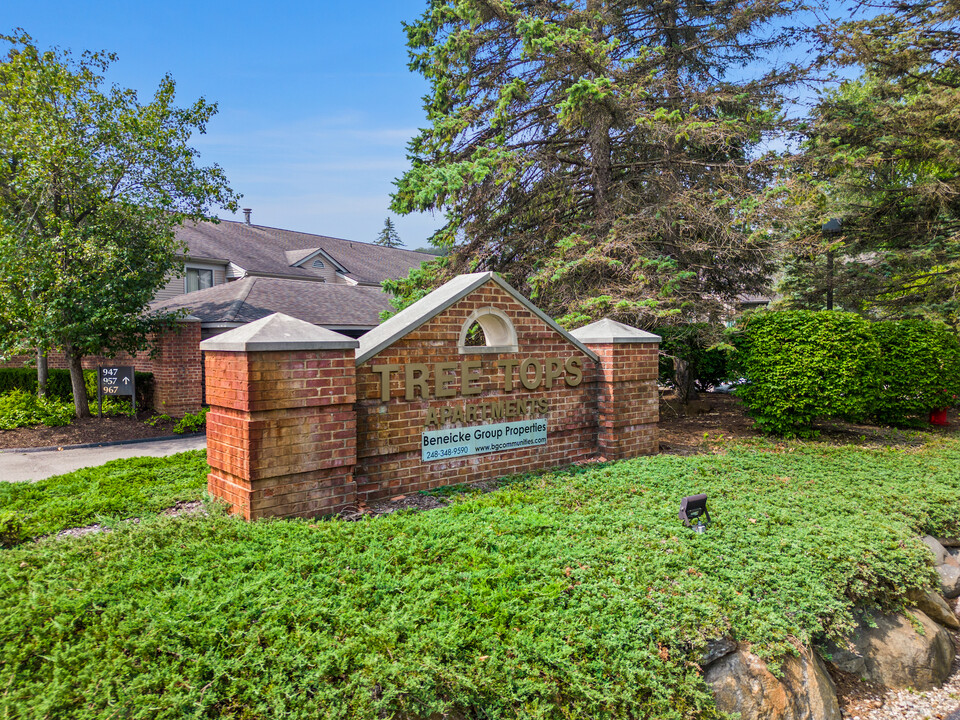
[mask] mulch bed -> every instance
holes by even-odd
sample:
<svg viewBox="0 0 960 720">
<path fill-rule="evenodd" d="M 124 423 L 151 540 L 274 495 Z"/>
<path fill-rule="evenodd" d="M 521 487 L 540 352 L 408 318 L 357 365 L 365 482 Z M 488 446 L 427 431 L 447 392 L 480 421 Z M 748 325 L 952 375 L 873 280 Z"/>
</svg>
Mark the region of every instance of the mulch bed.
<svg viewBox="0 0 960 720">
<path fill-rule="evenodd" d="M 147 425 L 144 421 L 154 416 L 154 412 L 141 412 L 135 417 L 114 417 L 75 419 L 69 426 L 55 427 L 37 426 L 0 431 L 0 449 L 19 448 L 60 447 L 79 444 L 98 443 L 171 436 L 176 421 L 157 422 L 156 426 Z"/>
<path fill-rule="evenodd" d="M 741 401 L 734 395 L 715 393 L 701 393 L 699 400 L 690 410 L 679 406 L 671 395 L 661 396 L 659 434 L 661 453 L 683 455 L 713 452 L 724 440 L 758 439 L 764 436 L 754 428 L 752 420 L 745 414 Z M 863 447 L 921 447 L 930 436 L 960 433 L 960 420 L 957 408 L 948 410 L 949 427 L 941 428 L 928 425 L 917 429 L 902 429 L 843 422 L 826 422 L 814 427 L 821 433 L 817 440 L 837 445 L 857 445 Z"/>
<path fill-rule="evenodd" d="M 753 428 L 753 422 L 744 414 L 740 400 L 733 395 L 716 393 L 702 393 L 699 400 L 693 408 L 685 408 L 677 404 L 671 395 L 663 395 L 660 405 L 660 421 L 658 427 L 661 453 L 687 455 L 709 451 L 709 442 L 724 439 L 762 438 L 761 433 Z"/>
</svg>

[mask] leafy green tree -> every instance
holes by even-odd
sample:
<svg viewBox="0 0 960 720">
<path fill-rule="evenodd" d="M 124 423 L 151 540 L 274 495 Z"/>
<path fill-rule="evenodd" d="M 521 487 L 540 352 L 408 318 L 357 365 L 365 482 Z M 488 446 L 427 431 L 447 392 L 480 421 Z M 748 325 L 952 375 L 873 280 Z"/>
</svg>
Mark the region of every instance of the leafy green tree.
<svg viewBox="0 0 960 720">
<path fill-rule="evenodd" d="M 64 350 L 68 361 L 77 416 L 89 416 L 81 365 L 83 355 L 143 350 L 148 334 L 169 325 L 172 316 L 147 316 L 145 309 L 170 272 L 178 268 L 180 247 L 173 231 L 184 221 L 208 219 L 210 207 L 219 205 L 234 211 L 238 200 L 218 166 L 198 167 L 196 151 L 187 144 L 193 132 L 202 132 L 217 108 L 201 99 L 188 107 L 174 106 L 175 83 L 165 76 L 150 102 L 141 102 L 133 90 L 104 86 L 104 75 L 114 55 L 85 52 L 78 60 L 67 51 L 38 49 L 29 35 L 1 36 L 8 49 L 0 64 L 0 352 L 8 354 L 32 348 Z"/>
<path fill-rule="evenodd" d="M 705 391 L 727 380 L 730 353 L 735 349 L 727 341 L 726 333 L 722 329 L 697 323 L 686 323 L 657 328 L 661 338 L 659 364 L 659 384 L 673 386 L 678 400 L 685 404 L 697 399 L 697 391 Z"/>
<path fill-rule="evenodd" d="M 874 17 L 852 20 L 821 31 L 831 64 L 862 70 L 863 75 L 822 96 L 806 134 L 803 201 L 812 220 L 801 235 L 801 249 L 789 260 L 784 291 L 796 306 L 817 307 L 817 289 L 830 279 L 841 307 L 880 318 L 925 315 L 960 323 L 960 173 L 960 36 L 956 6 L 943 0 L 871 5 Z M 831 238 L 819 238 L 819 223 L 830 216 L 843 219 L 843 233 Z"/>
<path fill-rule="evenodd" d="M 604 315 L 647 327 L 682 316 L 706 317 L 742 293 L 763 291 L 771 269 L 769 232 L 785 208 L 767 189 L 778 177 L 782 158 L 763 151 L 763 141 L 781 126 L 781 89 L 795 78 L 795 68 L 771 69 L 766 50 L 787 43 L 787 30 L 766 32 L 795 7 L 784 0 L 714 1 L 508 0 L 432 0 L 423 16 L 406 28 L 413 67 L 432 84 L 425 103 L 430 123 L 410 144 L 412 166 L 398 182 L 392 207 L 397 212 L 445 210 L 447 222 L 436 238 L 454 251 L 434 275 L 439 282 L 455 272 L 497 270 L 570 327 Z"/>
<path fill-rule="evenodd" d="M 386 217 L 383 227 L 374 243 L 380 246 L 391 248 L 397 248 L 403 245 L 393 223 L 391 217 Z"/>
</svg>

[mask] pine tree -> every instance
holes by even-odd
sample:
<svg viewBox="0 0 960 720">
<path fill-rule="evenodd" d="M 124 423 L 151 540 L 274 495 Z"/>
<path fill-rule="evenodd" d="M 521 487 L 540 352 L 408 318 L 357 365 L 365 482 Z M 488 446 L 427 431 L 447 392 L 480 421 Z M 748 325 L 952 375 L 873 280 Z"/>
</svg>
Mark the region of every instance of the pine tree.
<svg viewBox="0 0 960 720">
<path fill-rule="evenodd" d="M 392 208 L 399 212 L 445 210 L 448 222 L 436 238 L 454 249 L 436 276 L 438 282 L 452 274 L 479 269 L 497 270 L 570 327 L 604 315 L 647 326 L 685 316 L 706 317 L 742 293 L 763 291 L 772 269 L 769 232 L 784 206 L 765 194 L 781 167 L 781 158 L 763 152 L 762 141 L 780 127 L 781 88 L 795 78 L 794 68 L 768 70 L 751 79 L 745 76 L 772 45 L 783 46 L 786 33 L 762 35 L 764 27 L 795 8 L 779 0 L 614 2 L 610 0 L 433 0 L 427 12 L 407 29 L 412 65 L 432 83 L 426 106 L 431 124 L 410 143 L 412 166 L 399 181 Z"/>
<path fill-rule="evenodd" d="M 389 248 L 397 248 L 402 246 L 403 244 L 390 217 L 386 217 L 383 227 L 374 243 L 381 246 Z"/>
<path fill-rule="evenodd" d="M 873 16 L 821 29 L 830 64 L 863 69 L 863 75 L 824 95 L 815 110 L 805 144 L 806 180 L 803 186 L 810 221 L 800 238 L 802 246 L 790 259 L 783 287 L 791 304 L 818 307 L 825 284 L 833 286 L 839 307 L 877 317 L 932 316 L 960 325 L 960 35 L 956 5 L 940 0 L 870 6 Z M 842 218 L 842 234 L 822 240 L 819 225 L 827 217 Z"/>
</svg>

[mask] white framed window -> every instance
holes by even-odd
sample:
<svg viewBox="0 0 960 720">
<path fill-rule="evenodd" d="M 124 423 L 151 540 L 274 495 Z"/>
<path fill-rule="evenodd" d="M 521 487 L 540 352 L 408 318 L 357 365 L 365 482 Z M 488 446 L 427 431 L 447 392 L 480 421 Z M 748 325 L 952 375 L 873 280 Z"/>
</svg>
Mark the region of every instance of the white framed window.
<svg viewBox="0 0 960 720">
<path fill-rule="evenodd" d="M 324 262 L 320 259 L 318 258 L 313 261 L 312 266 L 314 268 L 322 269 L 325 267 Z"/>
<path fill-rule="evenodd" d="M 185 291 L 188 293 L 213 287 L 213 270 L 209 269 L 195 268 L 186 268 Z"/>
<path fill-rule="evenodd" d="M 515 329 L 509 317 L 502 311 L 493 307 L 485 307 L 474 311 L 464 322 L 459 335 L 458 348 L 460 354 L 491 353 L 505 353 L 518 351 L 518 341 Z"/>
</svg>

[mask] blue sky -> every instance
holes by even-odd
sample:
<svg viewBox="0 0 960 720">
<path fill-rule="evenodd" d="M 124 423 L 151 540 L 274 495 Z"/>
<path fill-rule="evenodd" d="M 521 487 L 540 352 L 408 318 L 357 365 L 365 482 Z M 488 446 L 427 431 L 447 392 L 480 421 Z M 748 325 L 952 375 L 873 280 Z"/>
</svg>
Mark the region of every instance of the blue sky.
<svg viewBox="0 0 960 720">
<path fill-rule="evenodd" d="M 426 6 L 426 0 L 368 0 L 362 3 L 330 2 L 171 1 L 163 3 L 104 0 L 4 0 L 0 8 L 0 33 L 23 27 L 42 48 L 55 45 L 73 50 L 109 50 L 119 55 L 109 79 L 149 97 L 165 72 L 177 81 L 179 104 L 187 105 L 201 96 L 220 105 L 206 135 L 193 137 L 205 164 L 217 163 L 225 169 L 234 189 L 244 194 L 241 206 L 253 208 L 254 223 L 366 241 L 374 240 L 387 216 L 392 181 L 406 169 L 406 143 L 425 122 L 421 98 L 428 88 L 424 80 L 408 70 L 402 21 L 414 21 Z M 422 247 L 443 219 L 429 215 L 401 217 L 391 215 L 407 248 Z"/>
</svg>

